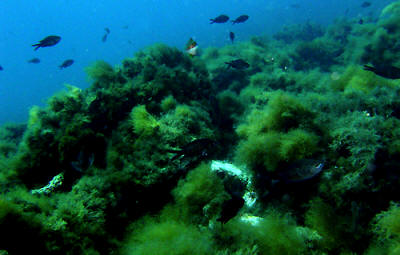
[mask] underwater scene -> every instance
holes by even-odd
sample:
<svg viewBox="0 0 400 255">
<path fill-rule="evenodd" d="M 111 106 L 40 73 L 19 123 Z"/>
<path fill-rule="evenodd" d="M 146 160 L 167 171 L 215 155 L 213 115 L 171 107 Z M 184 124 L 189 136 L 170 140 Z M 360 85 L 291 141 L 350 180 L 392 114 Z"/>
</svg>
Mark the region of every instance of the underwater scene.
<svg viewBox="0 0 400 255">
<path fill-rule="evenodd" d="M 7 0 L 0 3 L 0 8 L 7 14 L 0 17 L 3 32 L 0 40 L 0 255 L 28 254 L 55 255 L 133 255 L 137 254 L 174 255 L 269 255 L 324 254 L 351 255 L 360 254 L 373 255 L 400 254 L 400 0 L 390 1 L 367 0 L 333 1 L 284 0 L 280 1 L 227 1 L 216 3 L 206 0 L 176 1 L 158 0 L 138 2 L 109 0 L 92 3 L 73 1 L 23 1 L 26 7 Z"/>
</svg>

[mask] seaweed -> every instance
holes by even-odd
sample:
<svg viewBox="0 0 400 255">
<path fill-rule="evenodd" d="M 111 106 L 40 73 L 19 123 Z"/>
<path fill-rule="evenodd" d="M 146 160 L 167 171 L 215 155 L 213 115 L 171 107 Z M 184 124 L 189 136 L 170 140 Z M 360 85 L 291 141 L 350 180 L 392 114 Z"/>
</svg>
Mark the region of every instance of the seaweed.
<svg viewBox="0 0 400 255">
<path fill-rule="evenodd" d="M 177 48 L 161 44 L 145 48 L 115 67 L 101 60 L 86 69 L 92 86 L 85 90 L 68 84 L 66 89 L 49 98 L 46 105 L 31 107 L 27 124 L 0 127 L 0 216 L 2 251 L 14 254 L 36 251 L 42 254 L 238 254 L 397 254 L 399 249 L 398 196 L 400 141 L 400 89 L 397 81 L 383 78 L 361 69 L 364 64 L 398 66 L 399 0 L 385 8 L 377 20 L 370 19 L 364 24 L 355 24 L 352 20 L 340 19 L 326 28 L 308 23 L 286 29 L 272 37 L 260 36 L 229 46 L 205 49 L 203 56 L 191 58 Z M 209 160 L 220 159 L 238 164 L 240 183 L 226 181 L 227 172 L 213 172 Z M 227 70 L 225 62 L 243 58 L 251 66 L 245 70 Z M 15 229 L 24 229 L 16 235 Z"/>
</svg>

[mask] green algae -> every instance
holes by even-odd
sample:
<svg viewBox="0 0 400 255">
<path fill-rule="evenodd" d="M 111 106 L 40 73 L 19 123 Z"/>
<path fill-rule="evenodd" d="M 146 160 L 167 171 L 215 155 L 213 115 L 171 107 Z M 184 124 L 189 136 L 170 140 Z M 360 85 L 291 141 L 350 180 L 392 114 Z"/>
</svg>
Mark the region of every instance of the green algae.
<svg viewBox="0 0 400 255">
<path fill-rule="evenodd" d="M 220 48 L 208 48 L 200 58 L 190 58 L 178 49 L 159 44 L 145 49 L 114 67 L 100 60 L 86 70 L 93 84 L 86 91 L 72 86 L 50 98 L 46 107 L 32 107 L 27 125 L 2 127 L 0 131 L 0 226 L 3 243 L 0 248 L 14 254 L 25 252 L 29 247 L 44 254 L 209 254 L 397 254 L 399 250 L 399 212 L 398 199 L 400 140 L 400 89 L 397 81 L 386 79 L 361 69 L 363 64 L 399 64 L 397 44 L 400 33 L 398 18 L 399 1 L 388 6 L 377 21 L 362 25 L 341 18 L 326 29 L 310 23 L 285 29 L 273 38 L 255 37 L 248 41 Z M 253 178 L 254 192 L 260 197 L 254 207 L 244 206 L 239 213 L 224 225 L 217 221 L 224 204 L 232 195 L 216 173 L 212 172 L 206 159 L 199 162 L 173 156 L 183 146 L 202 138 L 216 140 L 215 154 L 222 159 L 238 162 Z M 303 160 L 316 160 L 325 164 L 321 174 L 306 184 L 286 184 L 281 179 L 288 167 Z M 56 176 L 63 173 L 63 183 L 48 194 L 33 194 L 29 191 L 44 187 Z M 226 69 L 225 62 L 241 57 L 251 65 L 247 70 Z M 250 224 L 244 220 L 249 214 L 262 220 L 257 224 Z M 14 229 L 24 229 L 20 235 L 10 235 Z"/>
</svg>

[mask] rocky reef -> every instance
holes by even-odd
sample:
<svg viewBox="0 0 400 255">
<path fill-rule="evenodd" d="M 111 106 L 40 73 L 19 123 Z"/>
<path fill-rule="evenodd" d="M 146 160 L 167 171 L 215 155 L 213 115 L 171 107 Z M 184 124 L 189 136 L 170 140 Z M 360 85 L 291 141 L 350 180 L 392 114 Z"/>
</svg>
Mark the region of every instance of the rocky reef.
<svg viewBox="0 0 400 255">
<path fill-rule="evenodd" d="M 360 24 L 356 20 L 339 19 L 327 28 L 308 23 L 286 28 L 273 37 L 255 37 L 250 40 L 219 48 L 206 48 L 201 56 L 192 58 L 180 50 L 161 44 L 148 47 L 114 67 L 100 60 L 86 69 L 93 84 L 85 90 L 68 84 L 65 90 L 51 97 L 45 107 L 31 107 L 27 124 L 8 124 L 0 127 L 0 254 L 26 254 L 33 251 L 38 254 L 293 254 L 398 254 L 400 245 L 400 196 L 398 190 L 400 179 L 400 80 L 383 77 L 363 68 L 365 64 L 381 68 L 400 67 L 398 40 L 400 36 L 400 1 L 386 7 L 378 19 Z M 249 64 L 248 68 L 227 68 L 226 63 L 239 58 Z"/>
</svg>

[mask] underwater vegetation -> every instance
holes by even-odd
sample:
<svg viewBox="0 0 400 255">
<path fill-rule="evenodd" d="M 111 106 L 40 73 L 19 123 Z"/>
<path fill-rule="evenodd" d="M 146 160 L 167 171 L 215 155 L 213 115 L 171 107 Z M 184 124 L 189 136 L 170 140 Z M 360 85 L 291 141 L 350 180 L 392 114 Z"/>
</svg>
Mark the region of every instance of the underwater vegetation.
<svg viewBox="0 0 400 255">
<path fill-rule="evenodd" d="M 364 69 L 365 64 L 380 71 L 399 66 L 400 5 L 398 1 L 387 6 L 376 21 L 369 20 L 362 24 L 342 18 L 326 28 L 310 23 L 286 28 L 272 37 L 254 37 L 250 41 L 237 43 L 220 48 L 207 48 L 202 55 L 193 57 L 175 48 L 160 44 L 143 49 L 116 67 L 99 60 L 85 70 L 93 83 L 87 90 L 70 85 L 50 98 L 45 107 L 32 106 L 26 124 L 8 124 L 0 127 L 0 254 L 94 254 L 216 254 L 220 255 L 291 254 L 398 254 L 400 249 L 400 171 L 400 81 Z M 226 63 L 240 63 L 241 68 L 228 68 Z"/>
</svg>

